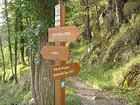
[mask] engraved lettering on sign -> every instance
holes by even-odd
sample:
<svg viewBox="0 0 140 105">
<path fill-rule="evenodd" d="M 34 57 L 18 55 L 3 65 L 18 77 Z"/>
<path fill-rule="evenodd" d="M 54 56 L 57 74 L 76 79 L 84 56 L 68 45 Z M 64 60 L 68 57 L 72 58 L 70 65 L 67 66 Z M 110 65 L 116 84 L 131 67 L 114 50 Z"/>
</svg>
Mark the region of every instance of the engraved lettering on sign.
<svg viewBox="0 0 140 105">
<path fill-rule="evenodd" d="M 74 71 L 72 68 L 71 70 L 65 71 L 58 73 L 52 75 L 55 77 L 65 75 L 67 75 L 73 73 Z M 63 70 L 61 69 L 59 68 L 59 70 Z M 53 68 L 53 70 L 54 70 L 54 69 Z"/>
<path fill-rule="evenodd" d="M 80 66 L 76 63 L 69 63 L 71 64 L 57 65 L 53 65 L 52 68 L 52 78 L 56 80 L 57 79 L 63 78 L 67 78 L 78 74 L 80 70 Z"/>
<path fill-rule="evenodd" d="M 48 31 L 48 40 L 49 42 L 53 42 L 60 41 L 58 42 L 65 41 L 72 41 L 73 42 L 79 37 L 80 33 L 80 32 L 76 26 L 68 26 L 60 27 L 58 28 L 57 22 L 59 21 L 56 22 L 57 27 L 55 28 L 49 28 Z"/>
<path fill-rule="evenodd" d="M 75 71 L 74 70 L 70 70 L 66 72 L 63 73 L 66 75 L 71 73 Z"/>
<path fill-rule="evenodd" d="M 60 21 L 60 16 L 56 16 L 55 19 L 55 21 L 59 21 L 58 20 Z"/>
<path fill-rule="evenodd" d="M 71 36 L 71 32 L 65 32 L 63 33 L 52 33 L 52 37 L 56 37 L 67 36 Z"/>
<path fill-rule="evenodd" d="M 52 51 L 51 53 L 54 55 L 58 55 L 60 53 L 57 51 Z"/>
<path fill-rule="evenodd" d="M 64 35 L 68 35 L 67 36 L 72 34 L 70 33 L 72 32 L 64 32 Z"/>
<path fill-rule="evenodd" d="M 62 67 L 64 66 L 57 68 L 53 68 L 53 71 L 63 70 L 67 70 L 71 68 L 68 66 L 64 67 L 66 66 Z"/>
</svg>

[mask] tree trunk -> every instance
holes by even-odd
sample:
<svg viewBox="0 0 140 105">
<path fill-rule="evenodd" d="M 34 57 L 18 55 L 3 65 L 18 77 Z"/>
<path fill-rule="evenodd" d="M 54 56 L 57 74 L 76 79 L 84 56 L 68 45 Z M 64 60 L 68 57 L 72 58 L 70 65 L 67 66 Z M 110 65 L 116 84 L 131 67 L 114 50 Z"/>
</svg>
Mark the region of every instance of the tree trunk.
<svg viewBox="0 0 140 105">
<path fill-rule="evenodd" d="M 116 12 L 117 22 L 120 23 L 124 23 L 126 20 L 125 16 L 123 12 L 124 2 L 123 0 L 116 0 L 115 5 L 116 3 Z"/>
<path fill-rule="evenodd" d="M 26 55 L 28 58 L 28 65 L 30 65 L 30 48 L 28 46 L 26 49 Z M 30 18 L 26 18 L 27 27 L 30 31 L 31 23 L 31 19 Z M 31 43 L 29 41 L 31 40 L 27 40 L 28 45 Z"/>
<path fill-rule="evenodd" d="M 37 103 L 39 103 L 39 105 L 54 105 L 54 80 L 52 80 L 51 75 L 51 65 L 55 64 L 54 63 L 53 61 L 45 60 L 44 61 L 40 55 L 39 62 L 39 63 L 37 67 L 38 67 L 35 74 L 36 74 L 35 77 L 36 91 Z M 46 43 L 46 41 L 42 41 L 47 38 L 41 38 L 39 43 L 40 45 L 40 50 Z"/>
<path fill-rule="evenodd" d="M 21 60 L 22 64 L 25 64 L 24 53 L 24 42 L 25 44 L 24 36 L 21 35 L 20 38 L 20 50 Z M 24 29 L 23 28 L 23 20 L 21 10 L 20 11 L 19 17 L 20 21 L 20 31 L 21 33 Z M 20 7 L 20 9 L 21 9 L 21 8 Z"/>
<path fill-rule="evenodd" d="M 100 31 L 100 19 L 99 21 L 100 14 L 98 8 L 98 4 L 99 4 L 97 0 L 95 2 L 96 17 L 96 28 L 97 26 L 96 30 L 97 28 L 97 33 L 101 32 Z"/>
<path fill-rule="evenodd" d="M 31 44 L 30 48 L 27 49 L 28 60 L 30 67 L 30 76 L 31 86 L 30 84 L 31 88 L 32 96 L 34 99 L 35 105 L 39 105 L 37 103 L 36 95 L 35 86 L 35 68 L 36 70 L 35 61 L 35 55 L 36 55 L 35 51 L 32 47 L 32 46 Z M 31 22 L 30 18 L 26 18 L 27 26 L 27 27 L 30 31 L 31 24 Z M 30 39 L 28 42 L 30 41 L 30 43 L 32 43 Z"/>
<path fill-rule="evenodd" d="M 15 82 L 18 83 L 17 74 L 17 59 L 18 61 L 17 57 L 17 53 L 18 47 L 17 49 L 18 43 L 18 38 L 17 40 L 18 36 L 17 38 L 17 33 L 19 30 L 19 22 L 18 9 L 15 11 L 16 18 L 15 21 L 15 30 L 14 43 L 14 59 L 15 57 L 14 62 L 14 73 L 15 71 L 14 78 Z"/>
<path fill-rule="evenodd" d="M 12 59 L 13 61 L 12 56 L 11 41 L 11 37 L 10 33 L 11 35 L 10 28 L 8 15 L 7 4 L 7 0 L 4 1 L 5 7 L 5 13 L 7 25 L 8 35 L 8 44 L 9 50 L 10 62 L 11 66 L 12 74 L 14 77 L 13 66 L 13 62 Z"/>
<path fill-rule="evenodd" d="M 32 95 L 35 101 L 35 105 L 37 105 L 37 102 L 35 90 L 35 54 L 36 54 L 34 50 L 33 51 L 32 47 L 30 47 L 30 71 L 31 83 L 31 87 Z"/>
<path fill-rule="evenodd" d="M 85 6 L 84 9 L 85 7 L 84 11 L 85 9 L 84 13 L 85 11 L 84 18 L 85 30 L 85 34 L 88 41 L 91 42 L 92 37 L 90 27 L 90 21 L 89 8 L 89 1 L 87 0 L 82 0 L 82 4 Z"/>
<path fill-rule="evenodd" d="M 38 62 L 39 62 L 37 66 L 37 68 L 35 72 L 35 92 L 37 101 L 37 105 L 54 105 L 54 80 L 52 80 L 51 75 L 51 65 L 55 64 L 54 63 L 53 61 L 47 60 L 42 59 L 41 54 L 40 56 L 40 52 L 38 55 Z M 40 19 L 44 21 L 44 20 L 49 19 L 54 19 L 54 15 L 53 11 L 54 13 L 54 8 L 55 4 L 51 5 L 49 4 L 52 3 L 56 2 L 56 0 L 51 0 L 53 1 L 47 0 L 38 0 L 38 4 L 40 5 L 40 12 L 38 13 L 39 15 L 38 19 Z M 39 49 L 39 53 L 42 48 L 47 42 L 47 37 L 45 33 L 43 36 L 42 34 L 40 38 L 39 39 L 38 43 Z M 54 24 L 53 22 L 52 24 Z"/>
<path fill-rule="evenodd" d="M 14 63 L 15 61 L 14 66 L 14 73 L 15 71 L 14 78 L 16 83 L 18 83 L 17 74 L 17 35 L 15 33 L 15 37 L 14 48 L 14 53 L 15 54 L 14 57 L 15 55 Z"/>
<path fill-rule="evenodd" d="M 6 73 L 5 68 L 5 61 L 3 48 L 1 38 L 0 36 L 0 48 L 2 57 L 2 61 L 3 73 L 3 81 L 5 81 L 5 77 Z"/>
</svg>

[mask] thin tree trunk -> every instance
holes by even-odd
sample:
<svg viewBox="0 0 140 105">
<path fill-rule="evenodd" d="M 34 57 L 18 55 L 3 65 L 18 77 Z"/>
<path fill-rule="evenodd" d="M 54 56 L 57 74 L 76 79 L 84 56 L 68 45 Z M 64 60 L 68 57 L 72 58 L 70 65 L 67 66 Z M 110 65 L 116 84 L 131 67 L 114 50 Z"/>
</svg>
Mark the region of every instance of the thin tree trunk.
<svg viewBox="0 0 140 105">
<path fill-rule="evenodd" d="M 20 49 L 21 61 L 24 65 L 25 64 L 24 53 L 24 45 L 25 41 L 23 36 L 21 34 L 20 39 Z M 20 22 L 20 31 L 21 33 L 24 29 L 23 28 L 23 19 L 21 11 L 20 12 L 19 16 Z M 20 9 L 21 9 L 21 8 L 20 7 Z"/>
<path fill-rule="evenodd" d="M 31 83 L 31 87 L 32 95 L 35 101 L 35 105 L 38 105 L 36 96 L 35 85 L 35 68 L 36 70 L 35 63 L 35 56 L 36 54 L 32 47 L 32 45 L 29 47 L 31 48 L 26 49 L 28 50 L 28 59 L 30 63 L 29 62 L 30 66 L 30 70 L 31 76 L 30 74 Z M 30 18 L 28 18 L 26 19 L 27 23 L 27 28 L 30 29 L 31 25 L 31 23 Z M 31 41 L 29 42 L 31 43 Z"/>
<path fill-rule="evenodd" d="M 10 62 L 11 66 L 12 74 L 14 77 L 13 67 L 13 63 L 12 59 L 13 61 L 12 56 L 11 42 L 11 35 L 10 28 L 8 15 L 7 4 L 7 0 L 4 1 L 5 7 L 5 13 L 7 25 L 8 35 L 8 44 L 9 50 Z"/>
<path fill-rule="evenodd" d="M 116 0 L 116 13 L 117 21 L 118 23 L 122 23 L 126 21 L 126 20 L 125 16 L 123 12 L 124 2 L 123 0 Z"/>
<path fill-rule="evenodd" d="M 26 50 L 26 55 L 28 58 L 28 65 L 30 65 L 30 49 L 29 46 Z M 26 21 L 28 30 L 30 30 L 31 24 L 31 19 L 30 18 L 26 18 Z M 29 41 L 31 40 L 27 40 L 28 45 L 31 43 Z"/>
<path fill-rule="evenodd" d="M 98 10 L 98 0 L 96 0 L 95 3 L 96 15 L 96 25 L 98 33 L 100 32 L 100 19 L 99 21 L 100 14 Z"/>
<path fill-rule="evenodd" d="M 88 41 L 91 42 L 92 37 L 90 27 L 90 21 L 89 8 L 89 1 L 87 0 L 82 0 L 82 4 L 85 6 L 85 10 L 84 13 L 85 11 L 84 18 L 85 30 L 85 34 Z"/>
<path fill-rule="evenodd" d="M 3 81 L 5 81 L 5 77 L 6 73 L 5 68 L 5 61 L 3 48 L 1 38 L 0 36 L 0 48 L 2 57 L 2 61 L 3 71 Z"/>
<path fill-rule="evenodd" d="M 21 28 L 20 23 L 20 13 L 19 15 L 20 11 L 19 13 L 19 8 L 16 8 L 15 15 L 16 15 L 15 24 L 15 30 L 14 43 L 14 59 L 15 57 L 14 62 L 14 77 L 15 83 L 18 83 L 17 72 L 17 65 L 18 57 L 17 59 L 18 51 L 17 53 L 18 49 L 18 46 L 17 48 L 18 44 L 18 40 L 17 33 Z"/>
<path fill-rule="evenodd" d="M 17 33 L 19 29 L 19 23 L 18 10 L 14 13 L 16 13 L 15 28 L 15 32 L 14 41 L 14 58 L 15 56 L 14 63 L 14 71 L 15 73 L 14 78 L 16 83 L 18 83 L 17 74 L 17 52 L 18 48 L 17 50 L 18 42 L 16 41 L 18 41 L 17 37 Z"/>
<path fill-rule="evenodd" d="M 17 36 L 15 32 L 15 37 L 14 48 L 15 58 L 14 62 L 15 60 L 14 69 L 15 73 L 14 78 L 16 83 L 18 83 L 17 74 Z"/>
<path fill-rule="evenodd" d="M 35 101 L 35 105 L 38 105 L 37 102 L 35 90 L 35 52 L 32 48 L 31 46 L 30 49 L 30 70 L 31 76 L 30 74 L 31 80 L 31 87 L 32 95 Z"/>
</svg>

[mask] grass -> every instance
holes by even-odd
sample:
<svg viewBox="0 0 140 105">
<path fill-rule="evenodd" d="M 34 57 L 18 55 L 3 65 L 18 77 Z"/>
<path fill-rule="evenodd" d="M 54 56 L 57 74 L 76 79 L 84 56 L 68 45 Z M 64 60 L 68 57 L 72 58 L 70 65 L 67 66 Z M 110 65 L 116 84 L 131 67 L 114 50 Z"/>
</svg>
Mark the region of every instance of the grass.
<svg viewBox="0 0 140 105">
<path fill-rule="evenodd" d="M 73 88 L 69 87 L 67 87 L 66 90 L 67 97 L 66 98 L 66 105 L 79 105 L 79 101 L 80 102 L 79 98 L 74 91 Z"/>
<path fill-rule="evenodd" d="M 87 64 L 88 65 L 83 65 L 82 68 L 82 70 L 78 76 L 80 78 L 86 81 L 88 81 L 92 84 L 94 84 L 98 86 L 103 88 L 106 87 L 111 87 L 112 85 L 112 81 L 108 81 L 110 78 L 111 80 L 111 74 L 110 77 L 107 73 L 107 76 L 105 72 L 111 67 L 108 65 L 105 64 L 107 63 L 99 62 L 97 63 L 99 64 L 93 65 L 92 66 Z"/>
<path fill-rule="evenodd" d="M 6 83 L 1 83 L 0 86 L 0 105 L 8 105 L 12 103 L 17 103 L 17 104 L 21 103 L 24 97 L 29 91 L 25 90 L 21 90 L 23 89 L 14 83 L 12 82 L 8 82 Z"/>
<path fill-rule="evenodd" d="M 1 79 L 0 86 L 0 105 L 8 105 L 12 103 L 18 103 L 16 104 L 22 103 L 23 99 L 24 101 L 25 96 L 27 97 L 26 95 L 30 93 L 29 89 L 25 89 L 24 87 L 26 80 L 25 80 L 22 78 L 27 77 L 28 80 L 29 72 L 29 67 L 25 67 L 27 66 L 20 64 L 17 66 L 18 70 L 18 74 L 19 84 L 15 84 L 13 80 L 10 80 L 11 75 L 12 77 L 11 70 L 9 67 L 6 67 L 6 81 L 2 81 Z M 2 76 L 3 72 L 4 71 L 0 71 L 0 76 Z M 31 95 L 30 96 L 31 98 Z"/>
<path fill-rule="evenodd" d="M 72 54 L 70 55 L 74 56 L 75 59 L 81 59 L 84 52 L 87 50 L 88 44 L 82 44 L 84 45 L 79 45 L 71 49 Z"/>
</svg>

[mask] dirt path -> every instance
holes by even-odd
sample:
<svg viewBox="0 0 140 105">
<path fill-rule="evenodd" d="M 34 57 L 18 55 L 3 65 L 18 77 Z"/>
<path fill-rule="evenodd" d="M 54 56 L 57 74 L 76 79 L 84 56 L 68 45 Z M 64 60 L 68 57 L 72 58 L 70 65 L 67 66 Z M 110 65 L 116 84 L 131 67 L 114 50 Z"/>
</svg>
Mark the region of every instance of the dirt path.
<svg viewBox="0 0 140 105">
<path fill-rule="evenodd" d="M 75 77 L 69 79 L 71 85 L 74 87 L 75 91 L 80 98 L 81 102 L 80 105 L 126 105 L 125 101 L 124 101 L 111 93 L 112 92 L 103 91 L 105 90 L 97 89 L 98 88 L 91 86 L 93 85 L 90 85 L 83 81 Z"/>
</svg>

